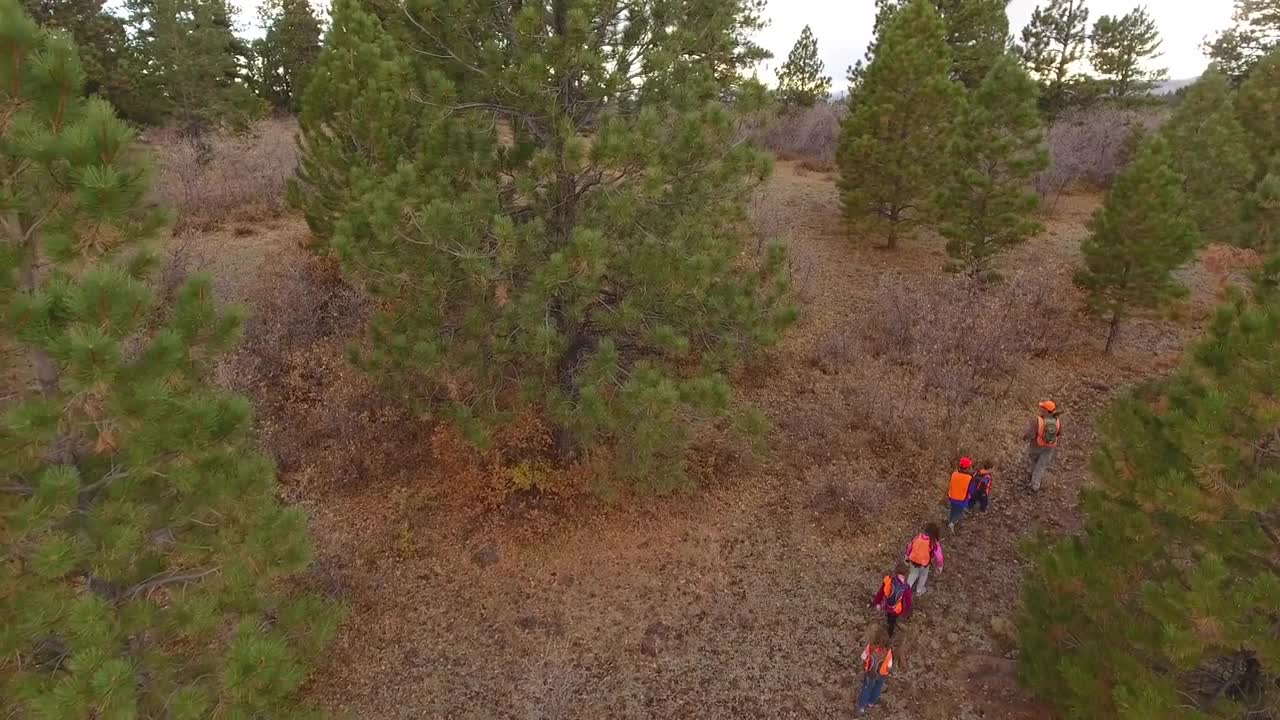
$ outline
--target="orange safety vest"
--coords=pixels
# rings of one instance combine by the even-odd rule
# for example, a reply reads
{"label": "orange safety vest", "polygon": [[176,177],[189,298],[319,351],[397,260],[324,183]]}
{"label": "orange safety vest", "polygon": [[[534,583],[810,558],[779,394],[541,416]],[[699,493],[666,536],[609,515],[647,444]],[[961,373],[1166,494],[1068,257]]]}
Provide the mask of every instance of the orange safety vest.
{"label": "orange safety vest", "polygon": [[869,644],[866,649],[865,653],[866,657],[864,661],[864,672],[871,672],[872,668],[872,658],[878,654],[883,654],[883,658],[879,664],[878,673],[883,676],[887,676],[892,665],[892,649],[881,647]]}
{"label": "orange safety vest", "polygon": [[1037,425],[1036,442],[1039,447],[1048,448],[1055,448],[1061,432],[1061,422],[1059,418],[1055,417],[1053,418],[1055,426],[1054,437],[1053,442],[1046,442],[1045,435],[1046,422],[1044,416],[1037,416]]}
{"label": "orange safety vest", "polygon": [[891,606],[887,605],[891,597],[893,589],[893,577],[888,575],[884,577],[882,592],[887,611],[891,611],[895,615],[901,615],[903,611],[903,597],[906,591],[899,595],[897,602]]}
{"label": "orange safety vest", "polygon": [[958,470],[953,472],[950,478],[948,497],[952,500],[959,501],[966,501],[969,497],[969,486],[973,476]]}
{"label": "orange safety vest", "polygon": [[931,540],[927,534],[921,533],[913,539],[910,545],[907,559],[914,564],[918,566],[925,566],[929,564],[931,556]]}

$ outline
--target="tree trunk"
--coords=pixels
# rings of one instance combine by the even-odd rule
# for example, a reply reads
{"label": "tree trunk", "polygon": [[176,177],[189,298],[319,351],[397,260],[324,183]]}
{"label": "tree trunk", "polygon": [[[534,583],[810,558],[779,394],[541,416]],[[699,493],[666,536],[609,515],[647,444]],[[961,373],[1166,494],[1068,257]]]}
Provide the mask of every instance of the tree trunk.
{"label": "tree trunk", "polygon": [[[21,287],[29,294],[34,294],[38,288],[39,232],[26,226],[17,212],[11,212],[5,220],[5,230],[15,244],[23,244],[26,257],[20,272]],[[42,393],[46,396],[52,396],[58,389],[58,372],[56,363],[47,353],[39,349],[32,349],[28,355]]]}
{"label": "tree trunk", "polygon": [[1117,307],[1113,312],[1109,325],[1109,329],[1104,350],[1104,354],[1110,354],[1112,350],[1114,342],[1118,338],[1121,319],[1121,311]]}

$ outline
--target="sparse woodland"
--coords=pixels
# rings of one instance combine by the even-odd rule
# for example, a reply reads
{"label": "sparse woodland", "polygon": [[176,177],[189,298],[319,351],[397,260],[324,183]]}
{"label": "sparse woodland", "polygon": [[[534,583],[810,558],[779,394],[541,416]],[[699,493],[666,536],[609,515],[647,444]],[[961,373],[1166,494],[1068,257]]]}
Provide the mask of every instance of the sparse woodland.
{"label": "sparse woodland", "polygon": [[[372,1],[268,0],[251,19],[226,0],[0,0],[0,665],[4,718],[529,717],[850,717],[859,690],[860,654],[879,615],[864,606],[906,540],[946,512],[947,476],[962,455],[995,469],[991,505],[943,537],[948,563],[894,637],[897,663],[877,712],[887,717],[1280,718],[1280,184],[1280,7],[1275,0],[1236,0],[1232,23],[1205,41],[1210,68],[1190,87],[1155,97],[1165,40],[1147,8],[1094,16],[1087,0],[1044,0],[1024,28],[1010,28],[1005,0],[876,0],[871,44],[834,91],[818,45],[834,31],[812,17],[767,86],[759,80],[770,8],[760,0]],[[1027,427],[1038,402],[1054,398],[1066,430],[1044,492],[1028,493]]]}

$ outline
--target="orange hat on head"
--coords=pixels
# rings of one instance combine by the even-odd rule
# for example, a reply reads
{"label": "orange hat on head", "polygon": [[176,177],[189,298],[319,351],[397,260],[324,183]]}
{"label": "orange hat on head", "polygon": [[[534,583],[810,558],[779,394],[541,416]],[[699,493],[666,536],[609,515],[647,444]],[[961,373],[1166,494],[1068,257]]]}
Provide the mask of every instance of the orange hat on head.
{"label": "orange hat on head", "polygon": [[964,469],[970,469],[972,466],[972,460],[968,457],[961,457],[958,462],[959,468]]}
{"label": "orange hat on head", "polygon": [[1051,400],[1046,400],[1039,403],[1039,407],[1051,413],[1056,412],[1056,403]]}

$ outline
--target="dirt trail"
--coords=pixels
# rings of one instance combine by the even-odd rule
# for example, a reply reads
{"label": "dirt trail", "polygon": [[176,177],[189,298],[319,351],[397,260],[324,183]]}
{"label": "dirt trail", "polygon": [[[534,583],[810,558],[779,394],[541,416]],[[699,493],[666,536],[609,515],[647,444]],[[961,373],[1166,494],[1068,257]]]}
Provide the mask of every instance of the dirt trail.
{"label": "dirt trail", "polygon": [[[245,388],[260,399],[267,441],[282,457],[284,494],[311,510],[322,579],[350,605],[350,616],[307,690],[313,701],[364,718],[851,718],[862,633],[878,616],[864,606],[875,584],[922,522],[942,516],[946,467],[936,450],[894,455],[877,446],[849,410],[848,396],[860,391],[857,374],[825,370],[811,360],[824,337],[873,311],[874,279],[886,271],[941,278],[940,243],[910,242],[894,254],[847,242],[831,178],[780,165],[770,187],[789,241],[806,259],[804,319],[764,367],[743,373],[740,394],[765,409],[773,423],[770,457],[756,467],[732,462],[700,492],[623,507],[583,500],[581,506],[469,506],[455,480],[431,471],[427,431],[378,398],[340,356],[350,325],[291,342],[273,357],[267,379]],[[901,666],[888,685],[880,718],[1043,717],[1017,689],[1009,649],[993,628],[1011,618],[1022,568],[1017,542],[1043,528],[1059,534],[1075,528],[1075,493],[1085,482],[1094,413],[1127,384],[1173,366],[1194,324],[1134,323],[1115,358],[1101,359],[1099,326],[1074,315],[1063,326],[1060,352],[1026,365],[986,410],[985,446],[972,451],[998,460],[992,510],[946,540],[947,573],[935,578],[906,629]],[[1013,254],[1009,264],[1041,272],[1070,307],[1078,303],[1068,275],[1096,197],[1064,197],[1045,235]],[[1048,491],[1032,499],[1014,487],[1024,465],[1020,435],[1035,401],[1050,394],[1069,410],[1065,440]],[[828,477],[863,478],[884,487],[879,513],[831,512],[816,500]],[[273,286],[315,264],[297,246],[302,226],[288,219],[266,233],[283,243],[258,280]],[[260,247],[261,239],[225,235],[206,240],[205,251],[234,254],[237,241]],[[329,429],[301,439],[290,435],[320,415]],[[254,302],[275,313],[290,311],[289,298]],[[261,369],[262,357],[239,358],[231,367]],[[1192,303],[1201,314],[1209,296]]]}

